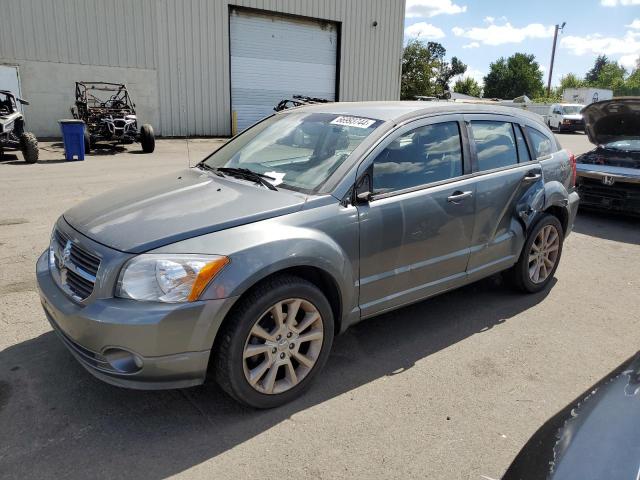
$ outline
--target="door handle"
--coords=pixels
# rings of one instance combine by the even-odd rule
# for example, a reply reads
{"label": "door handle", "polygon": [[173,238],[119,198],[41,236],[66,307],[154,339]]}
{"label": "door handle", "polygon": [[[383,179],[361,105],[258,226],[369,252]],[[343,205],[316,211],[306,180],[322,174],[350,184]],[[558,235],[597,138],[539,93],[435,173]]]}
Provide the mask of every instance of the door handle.
{"label": "door handle", "polygon": [[534,182],[539,180],[542,176],[540,173],[536,173],[530,172],[532,173],[528,173],[524,178],[524,181],[529,182]]}
{"label": "door handle", "polygon": [[448,198],[447,196],[447,201],[450,203],[458,203],[463,200],[472,196],[472,191],[458,191],[460,190],[453,192]]}

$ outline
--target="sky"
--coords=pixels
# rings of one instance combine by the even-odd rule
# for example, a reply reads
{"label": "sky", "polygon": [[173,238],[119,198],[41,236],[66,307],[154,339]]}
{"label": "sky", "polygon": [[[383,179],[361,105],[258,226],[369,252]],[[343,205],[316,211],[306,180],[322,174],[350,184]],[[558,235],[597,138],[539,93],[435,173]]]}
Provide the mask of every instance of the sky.
{"label": "sky", "polygon": [[572,72],[582,76],[591,68],[597,55],[603,54],[619,62],[629,70],[634,66],[640,54],[640,0],[517,0],[406,0],[405,25],[405,42],[412,38],[441,43],[446,48],[448,59],[455,55],[468,66],[465,76],[471,76],[480,82],[489,70],[489,64],[502,56],[507,57],[517,52],[534,54],[544,74],[544,82],[546,86],[553,40],[554,25],[567,23],[559,35],[553,72],[552,85],[557,85],[563,75]]}

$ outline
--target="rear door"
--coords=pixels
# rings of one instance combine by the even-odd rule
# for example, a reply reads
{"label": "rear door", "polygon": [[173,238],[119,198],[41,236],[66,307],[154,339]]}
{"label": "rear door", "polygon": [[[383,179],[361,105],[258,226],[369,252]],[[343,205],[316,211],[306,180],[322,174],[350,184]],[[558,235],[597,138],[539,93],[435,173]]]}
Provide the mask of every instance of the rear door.
{"label": "rear door", "polygon": [[358,176],[362,181],[359,190],[364,188],[374,193],[370,200],[358,205],[360,232],[360,304],[363,317],[370,316],[381,311],[421,299],[460,284],[465,279],[475,212],[475,181],[471,176],[469,151],[461,116],[450,115],[413,122],[401,128],[381,144],[359,168]]}
{"label": "rear door", "polygon": [[524,126],[519,124],[517,118],[501,115],[465,115],[465,121],[469,134],[473,163],[473,171],[477,181],[476,192],[476,218],[472,238],[470,258],[467,271],[472,279],[480,278],[508,267],[516,261],[524,239],[524,230],[518,217],[527,214],[528,202],[533,202],[532,196],[543,193],[542,172],[540,164],[534,160],[526,141]]}

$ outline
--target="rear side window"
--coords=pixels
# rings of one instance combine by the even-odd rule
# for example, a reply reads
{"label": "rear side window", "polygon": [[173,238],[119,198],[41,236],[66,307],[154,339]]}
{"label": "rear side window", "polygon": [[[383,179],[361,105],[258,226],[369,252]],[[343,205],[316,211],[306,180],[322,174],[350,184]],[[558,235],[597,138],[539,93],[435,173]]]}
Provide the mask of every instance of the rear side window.
{"label": "rear side window", "polygon": [[471,121],[471,129],[476,147],[478,163],[478,170],[483,171],[514,165],[518,163],[518,158],[512,124],[508,122],[490,121]]}
{"label": "rear side window", "polygon": [[515,132],[517,144],[519,162],[527,162],[531,160],[531,157],[525,140],[520,126],[514,124],[513,127]]}
{"label": "rear side window", "polygon": [[420,127],[399,136],[386,147],[375,159],[373,165],[373,188],[375,193],[385,193],[419,186],[452,178],[462,175],[462,150],[459,126],[457,122],[444,122]]}
{"label": "rear side window", "polygon": [[551,139],[542,133],[535,129],[527,126],[528,133],[532,144],[533,152],[536,158],[539,158],[553,153],[553,148],[552,144]]}

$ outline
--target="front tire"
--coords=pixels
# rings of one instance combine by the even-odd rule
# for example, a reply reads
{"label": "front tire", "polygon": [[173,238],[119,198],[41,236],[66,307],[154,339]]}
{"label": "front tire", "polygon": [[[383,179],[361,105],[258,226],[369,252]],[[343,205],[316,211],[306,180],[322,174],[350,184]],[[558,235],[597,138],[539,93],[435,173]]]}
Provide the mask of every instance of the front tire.
{"label": "front tire", "polygon": [[29,132],[25,132],[20,135],[20,145],[21,149],[25,162],[29,164],[33,164],[37,162],[39,157],[39,152],[38,143],[37,139],[34,134]]}
{"label": "front tire", "polygon": [[513,286],[526,293],[536,293],[546,288],[552,279],[558,266],[561,256],[564,237],[563,228],[556,216],[544,213],[531,230],[526,240],[518,261],[511,269],[506,272],[506,277]]}
{"label": "front tire", "polygon": [[152,126],[148,124],[143,124],[140,130],[140,142],[144,153],[152,153],[155,148],[155,137],[154,132]]}
{"label": "front tire", "polygon": [[284,404],[298,397],[309,387],[328,359],[334,335],[334,320],[330,304],[322,292],[313,284],[301,278],[289,275],[284,275],[264,281],[252,289],[233,310],[219,334],[213,354],[213,364],[216,381],[230,396],[241,403],[256,408],[273,408]]}

